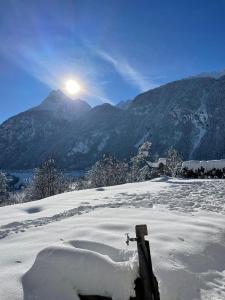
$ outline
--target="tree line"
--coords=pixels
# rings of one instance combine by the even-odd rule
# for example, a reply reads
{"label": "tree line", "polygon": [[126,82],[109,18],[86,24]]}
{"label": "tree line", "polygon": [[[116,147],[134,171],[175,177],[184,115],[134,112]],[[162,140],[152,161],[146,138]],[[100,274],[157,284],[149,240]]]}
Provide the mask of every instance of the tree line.
{"label": "tree line", "polygon": [[165,164],[160,163],[156,166],[157,162],[151,162],[151,144],[149,141],[145,141],[138,149],[137,154],[128,161],[121,161],[111,155],[112,154],[105,155],[98,161],[94,164],[88,173],[84,177],[79,179],[77,183],[76,189],[81,189],[117,185],[127,183],[146,181],[164,175],[171,176],[175,177],[181,175],[182,159],[176,150],[172,149],[168,150]]}
{"label": "tree line", "polygon": [[182,161],[180,154],[174,149],[170,149],[167,154],[165,164],[151,161],[151,142],[146,141],[137,149],[137,154],[130,159],[122,161],[110,154],[104,154],[102,158],[96,162],[86,174],[86,175],[71,183],[63,174],[63,171],[58,167],[55,159],[51,157],[34,170],[34,175],[30,185],[20,192],[8,192],[7,176],[1,172],[0,175],[0,205],[10,204],[37,200],[52,196],[66,191],[117,185],[127,183],[146,181],[157,177],[161,175],[171,176],[175,177],[181,175]]}

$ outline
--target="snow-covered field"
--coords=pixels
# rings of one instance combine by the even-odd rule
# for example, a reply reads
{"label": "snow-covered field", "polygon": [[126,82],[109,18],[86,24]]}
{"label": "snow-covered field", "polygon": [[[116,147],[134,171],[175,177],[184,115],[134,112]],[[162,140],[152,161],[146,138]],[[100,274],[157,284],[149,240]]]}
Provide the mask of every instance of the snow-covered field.
{"label": "snow-covered field", "polygon": [[[7,300],[41,300],[74,300],[79,292],[88,293],[96,291],[105,295],[111,295],[116,300],[123,296],[124,300],[132,293],[132,282],[136,275],[136,257],[134,252],[136,245],[132,242],[128,248],[125,243],[125,233],[129,232],[133,237],[135,225],[144,223],[148,225],[153,264],[159,283],[162,300],[190,300],[194,299],[215,300],[225,299],[225,180],[182,180],[161,178],[147,182],[139,183],[67,193],[37,201],[0,208],[0,300]],[[121,277],[125,283],[121,285]]]}

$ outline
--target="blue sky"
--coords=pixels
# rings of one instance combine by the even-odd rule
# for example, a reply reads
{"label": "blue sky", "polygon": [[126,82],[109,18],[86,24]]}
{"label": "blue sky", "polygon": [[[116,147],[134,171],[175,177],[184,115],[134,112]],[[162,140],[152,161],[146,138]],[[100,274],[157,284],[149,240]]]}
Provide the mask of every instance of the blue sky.
{"label": "blue sky", "polygon": [[164,83],[206,71],[219,70],[225,68],[225,0],[113,0],[0,0],[0,122],[17,113],[36,105],[47,96],[52,89],[62,88],[67,79],[72,78],[78,80],[83,87],[83,91],[78,97],[88,101],[92,105],[108,102],[116,103],[122,100],[131,99],[141,92],[155,87]]}

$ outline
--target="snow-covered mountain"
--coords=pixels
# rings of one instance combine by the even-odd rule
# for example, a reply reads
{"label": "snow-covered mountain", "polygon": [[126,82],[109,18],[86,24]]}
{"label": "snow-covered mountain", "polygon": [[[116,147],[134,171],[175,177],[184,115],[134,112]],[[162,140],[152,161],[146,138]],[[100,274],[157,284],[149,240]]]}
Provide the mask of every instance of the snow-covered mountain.
{"label": "snow-covered mountain", "polygon": [[196,159],[203,160],[225,158],[225,75],[218,79],[206,77],[189,78],[173,82],[151,90],[139,95],[126,106],[122,108],[108,104],[105,104],[92,108],[83,100],[71,101],[60,91],[53,92],[39,106],[11,118],[0,126],[0,168],[15,169],[29,169],[35,167],[48,156],[53,153],[58,159],[62,167],[69,169],[81,169],[89,166],[106,152],[110,152],[120,158],[126,158],[134,154],[141,143],[146,139],[152,140],[152,152],[163,156],[170,147],[174,147],[183,155],[184,159]]}
{"label": "snow-covered mountain", "polygon": [[61,90],[55,90],[57,91],[52,91],[46,99],[38,106],[34,108],[33,109],[33,110],[38,111],[45,111],[49,112],[54,115],[54,117],[67,120],[71,120],[79,117],[83,114],[87,112],[91,109],[91,107],[88,103],[84,101],[79,99],[73,100],[65,95]]}
{"label": "snow-covered mountain", "polygon": [[[153,143],[153,151],[157,152],[161,154],[171,146],[180,151],[185,159],[206,159],[223,158],[225,155],[225,120],[223,116],[225,111],[225,76],[218,79],[210,78],[196,78],[186,79],[170,83],[145,93],[134,99],[130,108],[142,123],[146,130],[142,129],[143,133],[149,136]],[[139,122],[139,129],[141,125]]]}
{"label": "snow-covered mountain", "polygon": [[58,90],[50,93],[50,94],[40,105],[29,110],[21,113],[9,119],[0,126],[0,166],[4,168],[19,169],[29,169],[34,167],[42,161],[47,156],[54,152],[57,142],[71,130],[71,122],[79,119],[83,114],[88,112],[92,108],[85,101],[79,100],[72,100],[65,95],[59,90]]}

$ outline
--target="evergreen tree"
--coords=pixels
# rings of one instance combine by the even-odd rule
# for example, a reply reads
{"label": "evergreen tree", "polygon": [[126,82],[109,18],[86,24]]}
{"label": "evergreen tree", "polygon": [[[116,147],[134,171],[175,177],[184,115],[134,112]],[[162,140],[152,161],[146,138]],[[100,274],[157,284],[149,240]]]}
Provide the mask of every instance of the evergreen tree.
{"label": "evergreen tree", "polygon": [[91,169],[88,174],[88,179],[90,183],[91,187],[96,187],[109,186],[113,185],[122,184],[126,182],[126,180],[128,168],[127,164],[118,160],[110,155],[104,155],[102,159],[96,162],[94,166]]}
{"label": "evergreen tree", "polygon": [[131,159],[131,163],[129,181],[133,182],[138,181],[143,181],[148,180],[152,178],[152,168],[150,160],[150,158],[151,142],[147,141],[146,141],[139,147],[137,155],[135,156]]}
{"label": "evergreen tree", "polygon": [[182,159],[180,155],[176,150],[171,148],[168,152],[167,154],[165,170],[166,170],[166,174],[169,176],[175,177],[179,175],[181,173],[182,165],[183,160]]}
{"label": "evergreen tree", "polygon": [[7,179],[6,175],[2,172],[0,172],[0,203],[5,201],[7,198]]}
{"label": "evergreen tree", "polygon": [[31,200],[36,200],[40,199],[64,192],[66,188],[66,186],[64,178],[62,172],[57,168],[55,160],[52,158],[50,158],[42,164],[39,168],[35,169],[35,172],[33,180],[30,189],[29,196]]}

